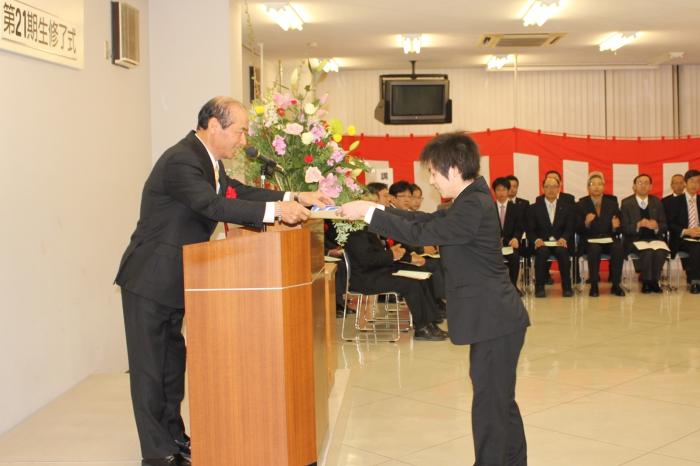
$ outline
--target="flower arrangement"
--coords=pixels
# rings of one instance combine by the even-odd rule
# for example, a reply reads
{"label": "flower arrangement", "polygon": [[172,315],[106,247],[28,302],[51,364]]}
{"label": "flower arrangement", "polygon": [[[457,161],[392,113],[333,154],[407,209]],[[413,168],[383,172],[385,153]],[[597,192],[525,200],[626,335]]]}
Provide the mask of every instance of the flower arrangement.
{"label": "flower arrangement", "polygon": [[[284,169],[284,173],[275,173],[272,184],[284,191],[321,191],[339,204],[360,198],[364,190],[357,179],[360,174],[369,170],[367,163],[349,154],[359,146],[359,141],[353,142],[346,150],[341,145],[343,134],[354,135],[357,130],[352,126],[344,127],[343,123],[336,119],[326,120],[328,94],[316,99],[315,92],[317,83],[325,77],[323,61],[311,59],[306,62],[311,75],[311,83],[299,90],[299,68],[292,73],[289,89],[268,90],[263,99],[254,101],[250,113],[248,140],[264,156],[273,160]],[[363,227],[362,222],[335,221],[339,244],[344,244],[348,234]],[[251,162],[249,174],[260,173],[261,162]]]}

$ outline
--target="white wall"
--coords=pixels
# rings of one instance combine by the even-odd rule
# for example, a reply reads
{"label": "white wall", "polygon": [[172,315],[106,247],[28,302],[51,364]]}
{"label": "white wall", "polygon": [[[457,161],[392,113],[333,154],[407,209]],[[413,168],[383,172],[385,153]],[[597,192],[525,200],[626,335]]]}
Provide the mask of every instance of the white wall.
{"label": "white wall", "polygon": [[[565,132],[576,135],[631,137],[673,136],[672,71],[671,66],[662,66],[657,69],[626,70],[522,71],[517,74],[517,103],[514,94],[514,77],[512,72],[487,72],[482,69],[420,69],[419,73],[447,73],[450,79],[450,92],[453,103],[453,123],[441,125],[385,125],[374,119],[374,109],[379,99],[378,75],[386,73],[396,73],[396,70],[342,70],[333,74],[321,85],[321,89],[330,93],[329,107],[332,115],[346,122],[355,124],[360,132],[370,135],[383,135],[430,134],[462,129],[476,131],[514,127],[551,132]],[[680,99],[681,117],[681,134],[700,134],[700,102],[697,84],[700,80],[700,67],[681,67]]]}
{"label": "white wall", "polygon": [[[3,250],[0,265],[0,321],[3,329],[0,341],[0,375],[0,433],[6,430],[92,372],[126,370],[126,359],[119,291],[112,284],[120,257],[136,221],[141,187],[150,165],[148,0],[129,0],[141,13],[141,65],[131,70],[114,66],[105,59],[105,41],[110,39],[109,1],[85,1],[85,68],[81,71],[6,52],[0,50],[0,151],[2,155],[0,216],[3,220],[0,237]],[[83,0],[69,0],[82,6]]]}

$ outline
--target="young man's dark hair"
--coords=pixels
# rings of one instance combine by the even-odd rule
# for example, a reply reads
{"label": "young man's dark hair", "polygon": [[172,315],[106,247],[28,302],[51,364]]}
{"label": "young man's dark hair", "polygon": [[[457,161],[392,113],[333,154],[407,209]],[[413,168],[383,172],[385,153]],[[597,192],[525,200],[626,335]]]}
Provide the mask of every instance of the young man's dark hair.
{"label": "young man's dark hair", "polygon": [[396,197],[399,193],[408,192],[412,193],[412,184],[406,181],[402,180],[392,184],[389,189],[389,194]]}
{"label": "young man's dark hair", "polygon": [[511,174],[505,177],[510,183],[510,181],[514,181],[519,184],[519,180],[516,176]]}
{"label": "young man's dark hair", "polygon": [[646,177],[649,179],[650,184],[653,184],[652,177],[649,175],[645,173],[641,173],[634,178],[633,183],[634,184],[636,184],[639,178]]}
{"label": "young man's dark hair", "polygon": [[508,178],[506,177],[498,177],[493,181],[492,186],[493,191],[495,191],[496,187],[500,186],[508,190],[510,189],[510,182]]}
{"label": "young man's dark hair", "polygon": [[416,184],[411,184],[411,192],[412,194],[418,191],[422,194],[422,189]]}
{"label": "young man's dark hair", "polygon": [[429,142],[424,148],[420,156],[420,161],[424,164],[430,166],[447,179],[450,167],[455,167],[461,172],[461,176],[463,180],[475,179],[479,174],[480,166],[480,156],[478,148],[476,144],[471,137],[462,132],[441,134]]}
{"label": "young man's dark hair", "polygon": [[695,169],[691,169],[687,171],[684,176],[684,180],[687,182],[690,178],[692,178],[696,176],[700,176],[700,171]]}
{"label": "young man's dark hair", "polygon": [[372,182],[366,185],[366,190],[370,193],[376,195],[378,195],[379,192],[383,190],[388,190],[388,186],[384,183],[378,182]]}
{"label": "young man's dark hair", "polygon": [[546,178],[550,175],[553,174],[557,175],[557,176],[560,181],[562,178],[561,174],[557,171],[555,170],[550,170],[545,173],[544,178]]}

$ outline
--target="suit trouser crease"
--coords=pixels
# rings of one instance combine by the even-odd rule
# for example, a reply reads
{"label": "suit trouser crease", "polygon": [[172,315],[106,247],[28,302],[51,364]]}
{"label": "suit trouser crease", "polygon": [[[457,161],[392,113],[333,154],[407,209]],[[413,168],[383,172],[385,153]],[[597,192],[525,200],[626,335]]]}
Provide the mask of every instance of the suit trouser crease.
{"label": "suit trouser crease", "polygon": [[525,334],[524,329],[513,333],[490,340],[472,344],[470,350],[470,376],[473,388],[472,413],[472,426],[476,461],[474,466],[525,466],[527,462],[527,449],[522,418],[515,399],[516,369]]}
{"label": "suit trouser crease", "polygon": [[621,242],[615,241],[607,245],[592,243],[586,244],[586,252],[589,268],[590,280],[592,284],[599,282],[599,268],[601,260],[601,255],[605,253],[610,255],[610,281],[615,285],[619,285],[621,280],[623,260],[624,260],[624,250]]}
{"label": "suit trouser crease", "polygon": [[184,310],[165,306],[122,289],[122,297],[130,374],[130,384],[133,407],[143,458],[161,458],[180,452],[174,440],[184,441],[184,425],[180,412],[180,408],[184,395],[186,352],[184,339],[181,332]]}
{"label": "suit trouser crease", "polygon": [[568,250],[563,247],[554,247],[542,246],[535,251],[535,269],[536,287],[540,288],[544,287],[545,282],[546,268],[549,256],[553,255],[557,258],[561,279],[563,289],[571,289],[570,262],[570,255]]}
{"label": "suit trouser crease", "polygon": [[657,283],[660,279],[661,273],[668,253],[664,250],[653,250],[649,249],[640,251],[634,248],[634,252],[638,256],[639,270],[642,280],[646,282],[652,282]]}

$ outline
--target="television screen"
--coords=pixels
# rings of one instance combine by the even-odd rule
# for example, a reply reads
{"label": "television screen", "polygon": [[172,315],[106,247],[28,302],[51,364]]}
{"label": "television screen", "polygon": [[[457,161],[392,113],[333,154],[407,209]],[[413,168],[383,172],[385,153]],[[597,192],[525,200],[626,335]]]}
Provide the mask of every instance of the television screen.
{"label": "television screen", "polygon": [[422,84],[416,83],[398,84],[394,83],[391,87],[391,114],[394,116],[416,116],[443,115],[445,111],[445,86],[442,84]]}

